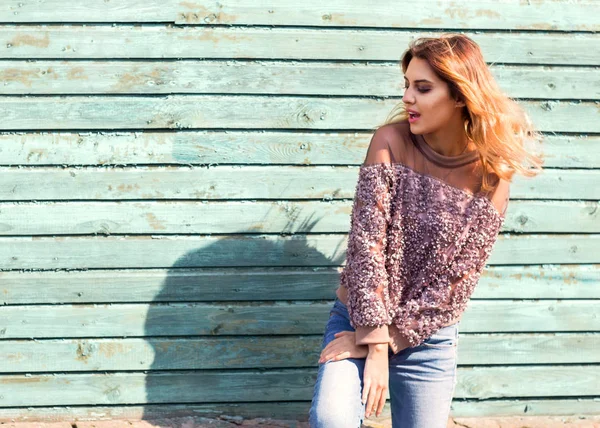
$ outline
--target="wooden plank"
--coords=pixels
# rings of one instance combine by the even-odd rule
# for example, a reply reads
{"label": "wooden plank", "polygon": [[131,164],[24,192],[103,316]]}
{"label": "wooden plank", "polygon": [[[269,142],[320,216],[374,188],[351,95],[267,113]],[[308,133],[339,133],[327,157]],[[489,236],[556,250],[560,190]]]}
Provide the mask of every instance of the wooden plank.
{"label": "wooden plank", "polygon": [[600,201],[594,201],[580,202],[575,205],[569,205],[574,202],[558,201],[509,201],[503,231],[526,233],[555,233],[576,232],[580,233],[600,231]]}
{"label": "wooden plank", "polygon": [[[387,61],[397,61],[408,46],[411,38],[437,36],[442,32],[424,31],[376,29],[360,30],[305,28],[201,27],[161,25],[144,26],[136,25],[121,25],[117,26],[91,25],[84,27],[78,25],[41,27],[34,25],[1,25],[0,30],[0,45],[5,46],[0,55],[0,59],[100,59],[105,58],[134,59],[200,58],[207,59],[289,59]],[[467,31],[468,35],[480,46],[487,63],[519,64],[556,64],[575,65],[572,58],[576,58],[576,65],[596,65],[600,54],[600,35],[593,33],[570,33],[522,32],[507,33]]]}
{"label": "wooden plank", "polygon": [[[278,302],[230,302],[226,304],[188,303],[149,304],[120,304],[0,306],[0,330],[2,339],[60,338],[85,337],[131,337],[209,335],[265,335],[322,334],[331,308],[331,303],[299,302],[290,303]],[[600,330],[600,307],[592,300],[490,301],[471,301],[460,322],[460,331],[467,333],[519,332],[579,332]]]}
{"label": "wooden plank", "polygon": [[[281,268],[253,268],[185,269],[102,270],[80,271],[0,271],[0,304],[8,305],[29,304],[98,303],[110,302],[115,303],[135,302],[144,303],[207,301],[328,300],[332,302],[339,282],[339,272],[337,267]],[[600,265],[563,265],[503,266],[490,266],[485,269],[471,299],[600,299]]]}
{"label": "wooden plank", "polygon": [[490,266],[485,269],[472,296],[473,299],[495,299],[499,298],[510,299],[520,298],[525,299],[597,299],[600,294],[600,290],[592,291],[597,285],[600,278],[600,265],[568,265],[519,266]]}
{"label": "wooden plank", "polygon": [[123,405],[69,406],[57,406],[47,407],[41,406],[13,408],[0,408],[0,422],[28,422],[35,421],[52,422],[71,421],[118,420],[141,420],[188,417],[195,416],[217,418],[224,415],[233,416],[239,415],[245,418],[263,418],[268,417],[280,419],[307,419],[310,401],[299,401],[295,402],[239,403],[207,403],[165,404]]}
{"label": "wooden plank", "polygon": [[587,398],[584,397],[575,399],[567,399],[553,398],[544,400],[543,398],[537,399],[530,399],[486,400],[453,400],[451,407],[451,411],[454,416],[471,417],[508,416],[555,416],[574,415],[582,417],[580,423],[585,423],[585,415],[600,415],[600,400],[597,398]]}
{"label": "wooden plank", "polygon": [[[5,83],[0,88],[0,95],[48,94],[169,94],[173,93],[206,94],[245,94],[371,96],[402,96],[404,86],[397,62],[385,64],[314,63],[249,61],[207,61],[181,60],[172,62],[154,61],[66,61],[62,62],[41,60],[33,62],[13,61],[4,61],[0,74],[0,79]],[[506,93],[513,98],[544,99],[569,99],[594,100],[600,98],[600,84],[598,74],[593,67],[504,66],[492,65],[490,69]]]}
{"label": "wooden plank", "polygon": [[79,371],[166,370],[211,369],[264,368],[282,368],[316,366],[320,352],[319,347],[322,340],[320,336],[294,336],[272,337],[258,337],[200,338],[96,339],[80,340],[72,339],[23,341],[0,340],[0,366],[4,373],[64,372]]}
{"label": "wooden plank", "polygon": [[[244,368],[296,368],[316,366],[321,351],[322,335],[300,336],[276,336],[179,338],[113,339],[80,339],[0,340],[0,365],[3,373],[97,371],[178,370],[238,369],[242,363]],[[597,351],[600,344],[600,333],[464,334],[461,330],[458,351],[458,365],[521,364],[547,364],[600,363],[600,356]]]}
{"label": "wooden plank", "polygon": [[[0,112],[4,118],[3,130],[109,129],[174,129],[197,128],[300,129],[368,129],[383,122],[388,114],[401,101],[397,99],[293,97],[198,95],[170,95],[165,97],[147,96],[132,97],[122,96],[103,96],[87,97],[79,96],[59,97],[55,96],[26,98],[8,96],[0,97]],[[600,112],[594,102],[536,101],[519,101],[540,131],[549,132],[600,133]]]}
{"label": "wooden plank", "polygon": [[[130,373],[30,375],[5,375],[0,378],[0,384],[13,392],[2,397],[2,406],[26,406],[33,401],[42,406],[106,404],[229,402],[235,401],[264,402],[303,400],[311,400],[316,376],[316,368],[306,369],[274,370],[256,372],[250,370],[190,372]],[[596,378],[600,375],[600,366],[559,365],[555,366],[481,367],[468,368],[459,366],[457,383],[454,398],[476,398],[537,397],[543,392],[547,397],[558,396],[562,398],[599,394]],[[61,389],[61,394],[51,393]]]}
{"label": "wooden plank", "polygon": [[[204,201],[182,201],[134,202],[122,201],[118,202],[96,202],[0,203],[0,235],[20,236],[24,235],[147,234],[279,233],[347,233],[350,227],[352,201],[259,201],[252,203],[237,201],[216,201],[208,203]],[[600,233],[600,201],[517,201],[510,202],[502,232],[537,233]],[[313,218],[320,221],[311,222]]]}
{"label": "wooden plank", "polygon": [[484,334],[465,334],[459,333],[458,364],[463,365],[495,364],[500,365],[525,364],[557,364],[584,363],[589,364],[600,363],[600,355],[598,351],[600,344],[600,333],[558,333]]}
{"label": "wooden plank", "polygon": [[227,372],[222,371],[159,373],[119,373],[30,375],[5,375],[0,378],[0,386],[4,390],[10,390],[12,394],[3,394],[0,399],[3,407],[12,406],[28,406],[33,402],[39,405],[92,405],[156,403],[205,403],[245,401],[251,402],[286,401],[310,399],[308,395],[314,384],[315,378],[313,370],[239,371]]}
{"label": "wooden plank", "polygon": [[218,5],[209,1],[181,2],[174,0],[128,0],[125,6],[116,2],[105,2],[81,1],[68,8],[60,8],[65,5],[59,0],[47,0],[40,4],[31,4],[15,0],[7,0],[7,6],[0,11],[0,22],[12,23],[53,22],[61,23],[78,22],[171,22],[179,24],[218,25],[256,25],[342,27],[350,26],[369,27],[418,28],[492,29],[571,31],[599,31],[600,25],[592,18],[600,14],[597,3],[592,0],[580,0],[575,3],[564,0],[533,2],[479,0],[475,2],[457,1],[451,3],[441,0],[422,0],[421,7],[413,9],[408,16],[403,8],[393,1],[381,1],[374,4],[364,0],[334,0],[324,4],[314,1],[306,1],[300,10],[292,0],[282,0],[268,6],[237,0]]}
{"label": "wooden plank", "polygon": [[[125,419],[132,420],[143,420],[196,416],[200,416],[217,418],[222,415],[239,416],[246,418],[265,418],[307,420],[310,406],[310,399],[305,401],[253,403],[162,404],[130,405],[67,406],[0,408],[0,421],[15,422],[81,420]],[[563,399],[555,398],[546,399],[524,398],[520,399],[461,400],[455,399],[452,403],[451,416],[456,417],[509,416],[549,416],[580,415],[583,419],[584,415],[600,414],[600,400],[592,398]],[[390,417],[389,400],[385,405],[382,417]]]}
{"label": "wooden plank", "polygon": [[564,366],[528,366],[463,367],[458,369],[458,376],[455,397],[460,398],[475,398],[479,400],[491,398],[514,397],[544,397],[558,396],[562,397],[577,396],[591,396],[600,394],[599,386],[597,380],[600,376],[600,365],[566,365]]}
{"label": "wooden plank", "polygon": [[[548,135],[544,137],[543,148],[535,151],[544,155],[544,167],[551,167],[576,168],[597,168],[595,159],[597,149],[600,154],[600,141],[596,141],[594,137],[580,136],[554,136]],[[590,156],[590,160],[584,160],[585,156],[577,148],[584,144]]]}
{"label": "wooden plank", "polygon": [[[129,167],[117,168],[95,167],[72,167],[68,168],[46,167],[0,167],[0,178],[3,184],[0,188],[0,201],[89,200],[111,200],[120,201],[146,199],[155,200],[169,199],[174,200],[188,199],[219,200],[249,199],[253,201],[260,199],[321,199],[328,202],[337,199],[353,199],[355,191],[359,167],[329,166],[299,167],[295,166],[223,166],[206,165],[206,167]],[[511,199],[600,200],[600,186],[589,186],[589,182],[600,182],[600,170],[581,170],[547,169],[534,178],[514,177],[510,195]],[[582,215],[594,216],[594,202],[589,202]],[[534,219],[527,218],[527,222],[532,223]]]}
{"label": "wooden plank", "polygon": [[[28,269],[155,268],[227,267],[339,266],[344,261],[348,235],[319,234],[315,235],[295,235],[282,237],[271,235],[178,236],[164,235],[160,236],[78,237],[0,237],[0,269],[11,270]],[[525,264],[598,263],[600,255],[597,251],[600,235],[520,235],[501,234],[487,263],[519,265]]]}
{"label": "wooden plank", "polygon": [[[8,271],[0,272],[0,303],[5,305],[43,303],[156,302],[216,301],[289,300],[333,300],[339,279],[338,268],[266,268],[261,268],[178,269],[108,270],[74,271]],[[564,275],[574,278],[564,286],[571,289],[568,295],[576,293],[575,289],[586,288],[589,293],[583,292],[584,296],[599,296],[597,287],[587,287],[588,270],[582,271],[583,267],[576,267],[571,270],[560,269]],[[589,272],[598,272],[597,268]]]}
{"label": "wooden plank", "polygon": [[[145,165],[168,164],[180,165],[223,164],[228,163],[250,165],[254,164],[309,165],[361,165],[373,132],[331,132],[235,131],[181,131],[175,132],[51,132],[47,133],[15,132],[0,133],[0,165],[107,165]],[[590,136],[546,135],[542,147],[535,147],[533,151],[544,154],[544,166],[550,168],[600,168],[600,136]]]}

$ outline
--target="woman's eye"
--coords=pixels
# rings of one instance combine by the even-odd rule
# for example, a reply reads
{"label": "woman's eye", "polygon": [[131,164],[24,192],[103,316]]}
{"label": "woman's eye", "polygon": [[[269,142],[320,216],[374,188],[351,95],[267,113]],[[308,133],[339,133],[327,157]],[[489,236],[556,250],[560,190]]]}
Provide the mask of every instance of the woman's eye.
{"label": "woman's eye", "polygon": [[[421,93],[425,93],[429,91],[431,89],[429,88],[417,88],[417,90]],[[409,88],[405,86],[404,89],[405,90],[406,90]]]}

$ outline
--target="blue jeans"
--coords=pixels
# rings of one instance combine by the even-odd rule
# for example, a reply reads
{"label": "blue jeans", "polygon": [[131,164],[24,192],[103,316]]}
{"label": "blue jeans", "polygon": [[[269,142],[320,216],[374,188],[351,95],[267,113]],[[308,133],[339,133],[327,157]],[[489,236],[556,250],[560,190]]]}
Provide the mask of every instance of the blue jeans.
{"label": "blue jeans", "polygon": [[[389,349],[389,390],[392,424],[393,428],[446,428],[453,394],[456,384],[457,363],[458,323],[441,328],[419,346],[406,348],[394,354]],[[347,428],[360,427],[365,415],[365,405],[361,403],[365,358],[349,358],[339,361],[320,363],[309,415],[310,428]],[[350,324],[347,307],[336,298],[325,329],[321,350],[334,339],[334,334],[344,330],[355,331]]]}

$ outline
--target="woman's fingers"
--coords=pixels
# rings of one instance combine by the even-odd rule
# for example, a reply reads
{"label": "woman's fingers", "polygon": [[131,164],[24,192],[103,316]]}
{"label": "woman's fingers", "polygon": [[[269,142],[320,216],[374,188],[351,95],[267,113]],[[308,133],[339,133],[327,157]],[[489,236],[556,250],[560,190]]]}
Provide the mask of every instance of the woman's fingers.
{"label": "woman's fingers", "polygon": [[328,361],[329,360],[336,355],[342,351],[338,350],[337,351],[337,347],[335,343],[331,342],[322,350],[319,361],[320,362]]}
{"label": "woman's fingers", "polygon": [[325,356],[326,354],[330,354],[332,350],[336,347],[337,347],[337,342],[338,341],[334,340],[330,342],[329,342],[322,351],[321,354],[321,356]]}
{"label": "woman's fingers", "polygon": [[370,399],[372,396],[372,401],[371,399],[369,400],[370,404],[368,408],[367,414],[369,418],[373,414],[374,408],[378,405],[379,395],[379,391],[375,386],[371,386]]}
{"label": "woman's fingers", "polygon": [[381,414],[385,405],[386,401],[387,389],[383,389],[380,398],[379,405],[376,411],[376,415],[378,418]]}
{"label": "woman's fingers", "polygon": [[380,412],[381,403],[382,397],[385,397],[384,392],[385,392],[383,388],[379,388],[378,391],[377,397],[373,406],[372,411],[376,416],[379,416]]}
{"label": "woman's fingers", "polygon": [[365,379],[363,386],[362,396],[361,399],[361,403],[365,404],[365,409],[369,409],[368,408],[366,405],[367,399],[369,394],[370,382],[369,380]]}
{"label": "woman's fingers", "polygon": [[[348,350],[356,345],[354,345],[353,342],[348,342],[348,339],[341,339],[341,337],[349,335],[355,333],[351,331],[342,331],[335,334],[336,338],[328,343],[321,352],[319,359],[319,363],[330,360],[332,358],[336,357],[336,361],[348,358],[352,355],[352,350]],[[346,355],[341,357],[338,356],[343,353]]]}
{"label": "woman's fingers", "polygon": [[332,361],[339,361],[350,357],[350,355],[351,355],[349,351],[344,351],[332,349],[331,351],[326,353],[322,354],[319,360],[319,362],[323,362],[331,360]]}
{"label": "woman's fingers", "polygon": [[369,389],[366,407],[365,412],[366,417],[370,417],[372,410],[373,407],[376,402],[377,396],[377,389],[375,385],[371,385]]}
{"label": "woman's fingers", "polygon": [[334,340],[335,341],[332,341],[322,350],[321,355],[323,357],[327,355],[331,355],[337,348],[338,342]]}
{"label": "woman's fingers", "polygon": [[350,354],[350,352],[346,351],[338,354],[334,357],[334,361],[339,361],[344,359],[349,358]]}
{"label": "woman's fingers", "polygon": [[386,401],[386,389],[380,387],[372,386],[371,390],[369,393],[369,400],[366,407],[365,412],[365,417],[370,417],[374,412],[378,416],[380,416]]}
{"label": "woman's fingers", "polygon": [[355,336],[355,331],[341,331],[336,333],[335,334],[335,338],[328,343],[321,352],[319,357],[318,364],[332,360],[337,361],[349,358],[365,358],[368,354],[368,345],[356,345],[354,340]]}

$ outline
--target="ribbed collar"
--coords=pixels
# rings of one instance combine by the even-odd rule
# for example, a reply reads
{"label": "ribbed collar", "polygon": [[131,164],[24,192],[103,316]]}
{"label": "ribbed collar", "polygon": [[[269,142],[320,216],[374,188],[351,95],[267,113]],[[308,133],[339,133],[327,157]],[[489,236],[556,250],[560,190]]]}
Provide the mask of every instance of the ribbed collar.
{"label": "ribbed collar", "polygon": [[469,151],[457,156],[446,156],[437,152],[430,147],[425,140],[422,135],[410,134],[417,147],[423,154],[427,158],[431,161],[439,165],[447,167],[459,167],[474,161],[480,156],[478,150]]}

